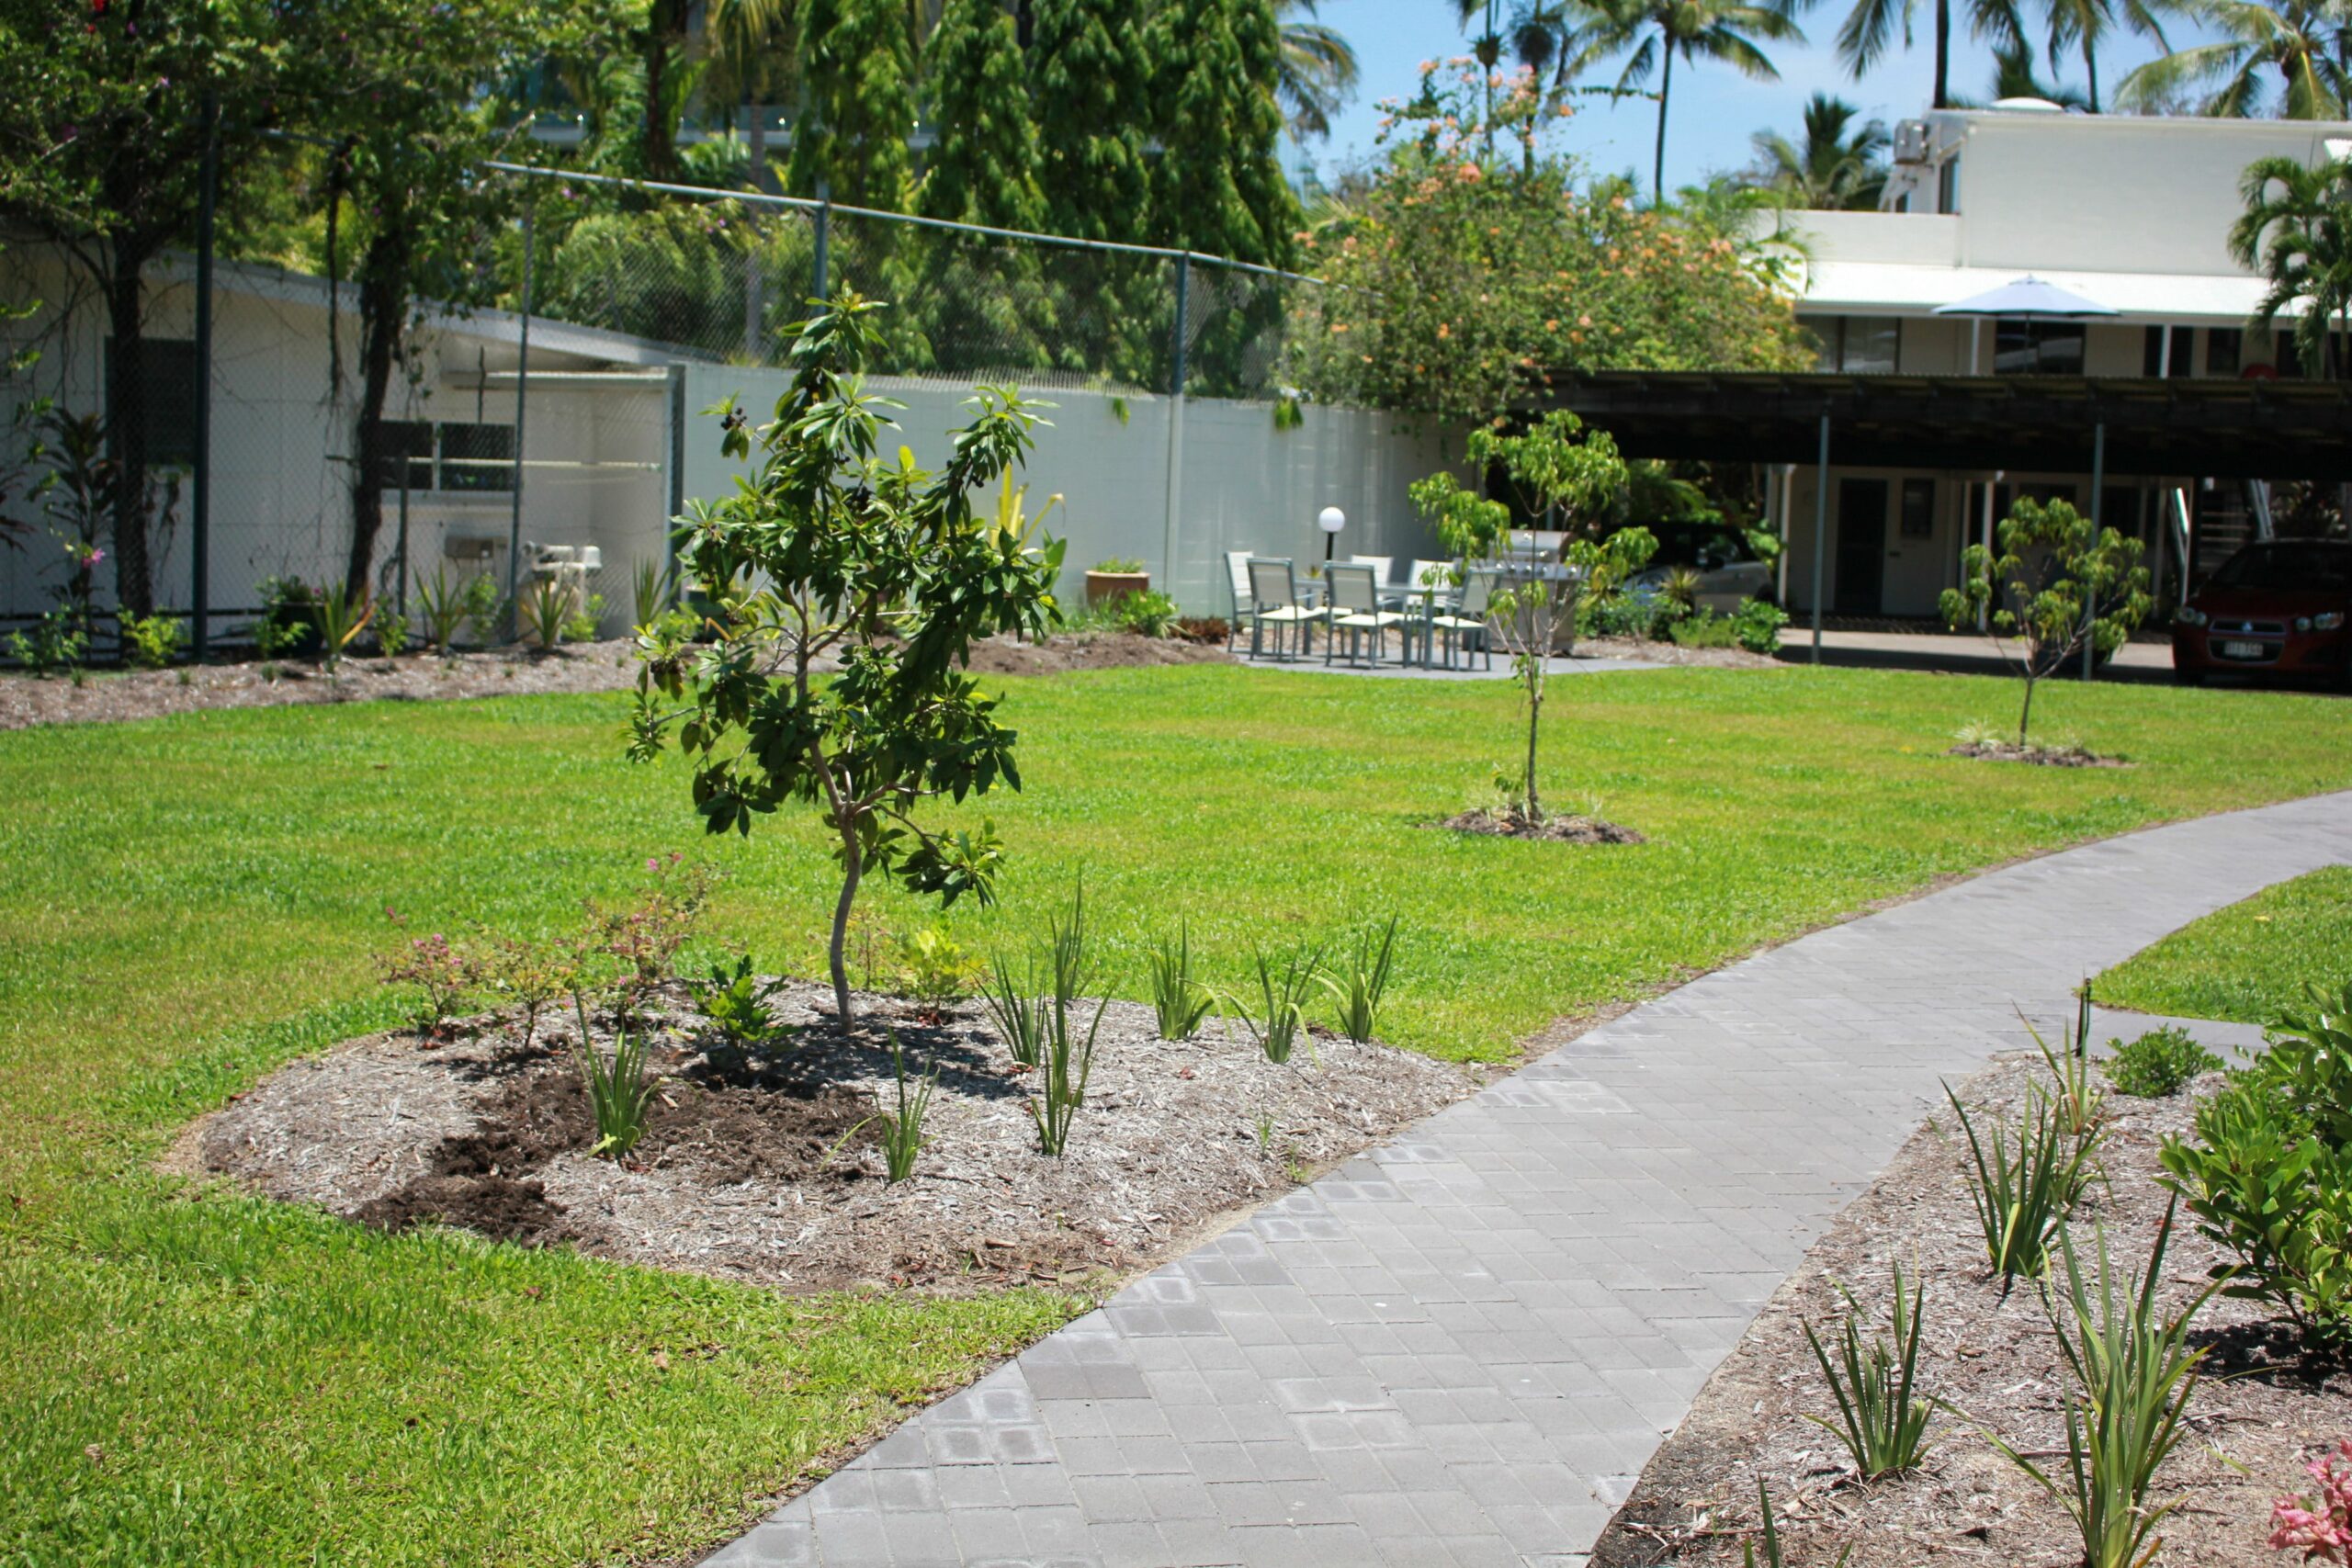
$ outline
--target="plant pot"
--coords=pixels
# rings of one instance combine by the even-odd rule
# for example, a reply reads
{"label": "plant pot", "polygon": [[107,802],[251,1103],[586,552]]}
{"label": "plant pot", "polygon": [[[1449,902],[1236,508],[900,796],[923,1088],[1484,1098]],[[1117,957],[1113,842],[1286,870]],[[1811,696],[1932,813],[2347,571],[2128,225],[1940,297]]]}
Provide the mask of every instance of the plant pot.
{"label": "plant pot", "polygon": [[1149,574],[1142,572],[1132,573],[1089,570],[1085,573],[1085,602],[1091,609],[1129,594],[1148,592],[1150,585]]}

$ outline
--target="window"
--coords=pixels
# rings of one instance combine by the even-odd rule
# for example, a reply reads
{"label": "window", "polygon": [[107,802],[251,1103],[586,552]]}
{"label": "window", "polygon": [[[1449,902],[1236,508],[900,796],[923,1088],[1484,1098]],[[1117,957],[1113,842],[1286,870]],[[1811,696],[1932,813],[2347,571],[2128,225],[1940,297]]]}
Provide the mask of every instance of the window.
{"label": "window", "polygon": [[[124,417],[136,422],[142,434],[146,461],[158,466],[193,466],[197,457],[195,410],[197,389],[197,362],[194,341],[143,338],[137,344],[135,360],[123,378]],[[110,339],[107,346],[108,373],[113,372],[114,344]]]}
{"label": "window", "polygon": [[378,473],[379,485],[386,490],[401,489],[404,464],[408,490],[414,491],[510,493],[514,480],[514,441],[512,425],[453,422],[385,421],[379,427]]}
{"label": "window", "polygon": [[2205,374],[2210,377],[2234,377],[2239,373],[2243,339],[2243,330],[2232,328],[2211,328],[2207,330],[2207,343]]}
{"label": "window", "polygon": [[1902,323],[1898,318],[1807,316],[1799,318],[1799,324],[1813,334],[1817,344],[1816,368],[1823,372],[1873,375],[1896,373],[1898,367]]}
{"label": "window", "polygon": [[1955,215],[1960,210],[1958,189],[1959,156],[1955,154],[1942,163],[1938,169],[1938,212]]}
{"label": "window", "polygon": [[1905,539],[1928,539],[1933,534],[1936,485],[1933,479],[1915,478],[1904,480],[1901,496],[1900,536]]}
{"label": "window", "polygon": [[2030,318],[2005,318],[1996,321],[1994,373],[2003,375],[2075,376],[2084,373],[2085,328],[2080,321]]}

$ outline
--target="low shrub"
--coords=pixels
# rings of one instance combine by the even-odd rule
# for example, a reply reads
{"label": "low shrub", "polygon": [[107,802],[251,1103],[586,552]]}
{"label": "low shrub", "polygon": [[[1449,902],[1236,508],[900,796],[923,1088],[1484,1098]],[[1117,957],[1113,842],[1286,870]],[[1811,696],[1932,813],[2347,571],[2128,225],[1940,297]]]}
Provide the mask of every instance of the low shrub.
{"label": "low shrub", "polygon": [[2277,1499],[2273,1505],[2272,1531],[2267,1541],[2271,1550],[2301,1550],[2306,1562],[2352,1564],[2352,1438],[2339,1440],[2336,1452],[2312,1461],[2305,1468],[2319,1486],[2315,1497],[2292,1496]]}
{"label": "low shrub", "polygon": [[2110,1086],[2120,1094],[2138,1098],[2171,1097],[2197,1076],[2222,1068],[2223,1062],[2179,1026],[2166,1026],[2144,1032],[2128,1043],[2116,1039],[2109,1041],[2110,1053],[2102,1069]]}
{"label": "low shrub", "polygon": [[1742,602],[1730,620],[1738,646],[1749,652],[1768,657],[1778,652],[1780,645],[1780,631],[1788,624],[1789,616],[1779,605],[1758,599],[1748,599]]}
{"label": "low shrub", "polygon": [[[481,970],[472,951],[462,942],[453,943],[440,931],[423,936],[404,938],[401,947],[378,958],[379,978],[386,985],[413,986],[418,990],[421,1006],[411,1015],[422,1037],[436,1038],[445,1033],[451,1020],[460,1011],[468,996],[481,986]],[[397,927],[406,927],[406,919],[388,907],[386,916]]]}
{"label": "low shrub", "polygon": [[603,961],[622,1023],[634,1019],[648,996],[673,977],[676,954],[696,928],[709,894],[710,875],[706,867],[683,865],[683,856],[675,851],[666,857],[649,857],[645,863],[650,879],[631,904],[621,907],[590,906],[582,956]]}
{"label": "low shrub", "polygon": [[1178,606],[1171,597],[1157,591],[1147,590],[1121,595],[1112,603],[1111,612],[1114,624],[1122,629],[1139,636],[1155,638],[1168,636],[1179,619]]}
{"label": "low shrub", "polygon": [[1179,616],[1172,628],[1175,636],[1189,641],[1201,644],[1222,644],[1230,637],[1230,627],[1227,618],[1216,616]]}
{"label": "low shrub", "polygon": [[982,966],[978,957],[955,941],[943,928],[932,925],[899,940],[899,985],[904,996],[933,1008],[944,1007],[969,995],[981,977]]}
{"label": "low shrub", "polygon": [[1673,623],[1668,628],[1669,637],[1676,645],[1687,648],[1731,648],[1737,644],[1736,625],[1732,619],[1718,616],[1709,608],[1702,607],[1696,614]]}
{"label": "low shrub", "polygon": [[318,649],[321,641],[317,619],[317,593],[307,584],[294,578],[270,577],[263,580],[257,590],[263,607],[262,616],[253,626],[255,647],[265,660],[306,655]]}
{"label": "low shrub", "polygon": [[2224,1295],[2267,1303],[2285,1314],[2310,1345],[2335,1351],[2352,1348],[2352,985],[2337,998],[2313,989],[2311,1011],[2282,1018],[2272,1029],[2269,1049],[2230,1074],[2229,1086],[2197,1109],[2195,1143],[2175,1138],[2161,1151],[2169,1186],[2198,1221],[2200,1233],[2232,1253],[2233,1260],[2215,1267]]}
{"label": "low shrub", "polygon": [[168,665],[178,651],[185,633],[179,617],[163,613],[144,616],[124,614],[119,619],[123,657],[133,667],[144,670],[161,669]]}
{"label": "low shrub", "polygon": [[540,1015],[578,987],[581,964],[576,948],[568,942],[502,935],[479,926],[472,953],[475,976],[481,987],[517,1010],[523,1028],[522,1045],[526,1050],[531,1045]]}
{"label": "low shrub", "polygon": [[767,1010],[766,1001],[785,984],[781,979],[763,982],[754,973],[752,959],[746,953],[737,955],[731,964],[722,960],[712,963],[707,979],[694,986],[697,1005],[729,1044],[745,1050],[772,1044],[794,1032],[775,1022]]}
{"label": "low shrub", "polygon": [[77,615],[66,610],[53,610],[43,615],[29,629],[11,632],[6,640],[10,656],[35,676],[47,676],[62,671],[78,671],[87,646],[87,635]]}
{"label": "low shrub", "polygon": [[1579,595],[1575,604],[1575,634],[1580,637],[1643,637],[1651,636],[1665,601],[1641,599],[1621,592]]}
{"label": "low shrub", "polygon": [[1115,575],[1134,575],[1143,573],[1146,570],[1145,562],[1137,558],[1114,557],[1100,561],[1091,570],[1097,573]]}

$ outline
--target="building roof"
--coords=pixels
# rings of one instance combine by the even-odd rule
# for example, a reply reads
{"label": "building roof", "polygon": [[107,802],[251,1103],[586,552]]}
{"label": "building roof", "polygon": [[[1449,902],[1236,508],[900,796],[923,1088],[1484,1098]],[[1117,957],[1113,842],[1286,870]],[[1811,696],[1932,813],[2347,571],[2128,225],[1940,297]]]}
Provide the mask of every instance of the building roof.
{"label": "building roof", "polygon": [[1830,461],[1835,466],[2080,474],[2092,468],[2095,431],[2105,425],[2105,472],[2113,476],[2252,478],[2352,481],[2352,383],[2292,381],[1614,372],[1559,378],[1544,402],[1572,410],[1635,457],[1813,464],[1818,459],[1822,418],[1828,416]]}

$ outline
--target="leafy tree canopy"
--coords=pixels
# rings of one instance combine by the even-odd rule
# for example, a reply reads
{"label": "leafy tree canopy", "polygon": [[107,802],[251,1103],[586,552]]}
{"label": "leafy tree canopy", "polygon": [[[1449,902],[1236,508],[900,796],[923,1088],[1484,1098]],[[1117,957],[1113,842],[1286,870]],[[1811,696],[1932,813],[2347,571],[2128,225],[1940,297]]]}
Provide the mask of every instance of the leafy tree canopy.
{"label": "leafy tree canopy", "polygon": [[1546,106],[1533,72],[1510,74],[1497,100],[1495,150],[1489,153],[1478,102],[1484,76],[1472,62],[1425,69],[1420,94],[1409,104],[1385,106],[1385,159],[1364,187],[1308,235],[1301,265],[1337,287],[1305,292],[1293,335],[1292,379],[1318,398],[1430,414],[1448,423],[1489,423],[1567,375],[1611,368],[1800,370],[1811,363],[1769,248],[1751,231],[1752,208],[1709,194],[1663,207],[1638,208],[1623,182],[1581,182],[1579,166],[1547,144],[1569,111]]}

